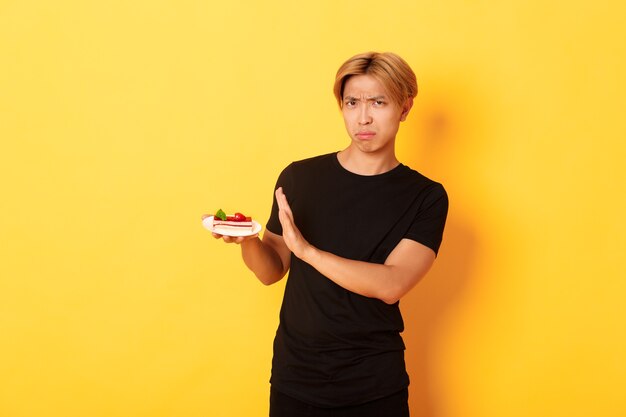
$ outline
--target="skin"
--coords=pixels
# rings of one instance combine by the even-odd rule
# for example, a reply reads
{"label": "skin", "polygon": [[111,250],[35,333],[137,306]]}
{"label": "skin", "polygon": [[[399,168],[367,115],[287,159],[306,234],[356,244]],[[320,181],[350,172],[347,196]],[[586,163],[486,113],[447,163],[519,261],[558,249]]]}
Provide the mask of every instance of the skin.
{"label": "skin", "polygon": [[[236,238],[214,234],[215,238],[240,245],[244,262],[263,284],[269,285],[281,280],[289,270],[291,253],[311,265],[326,277],[347,290],[365,296],[379,299],[388,304],[395,303],[420,281],[426,274],[435,260],[435,254],[432,249],[410,239],[402,239],[389,255],[384,264],[377,264],[343,258],[312,246],[300,232],[283,190],[276,189],[276,197],[279,208],[279,217],[283,230],[282,237],[266,230],[261,240],[258,235]],[[377,175],[388,171],[400,164],[395,155],[395,138],[401,122],[405,120],[412,106],[412,98],[400,104],[391,101],[382,84],[371,75],[351,76],[345,84],[342,111],[346,129],[351,140],[349,146],[338,154],[339,161],[346,170],[362,175]]]}

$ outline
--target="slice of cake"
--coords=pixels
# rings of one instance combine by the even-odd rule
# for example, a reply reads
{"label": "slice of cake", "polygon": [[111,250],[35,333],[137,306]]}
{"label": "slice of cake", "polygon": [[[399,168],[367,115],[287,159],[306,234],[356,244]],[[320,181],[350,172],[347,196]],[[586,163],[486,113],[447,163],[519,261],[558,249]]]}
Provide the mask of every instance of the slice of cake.
{"label": "slice of cake", "polygon": [[222,211],[220,209],[213,219],[213,231],[218,234],[228,234],[234,231],[241,231],[252,232],[253,228],[253,225],[251,217],[247,217],[241,213],[236,213],[233,215],[227,215]]}

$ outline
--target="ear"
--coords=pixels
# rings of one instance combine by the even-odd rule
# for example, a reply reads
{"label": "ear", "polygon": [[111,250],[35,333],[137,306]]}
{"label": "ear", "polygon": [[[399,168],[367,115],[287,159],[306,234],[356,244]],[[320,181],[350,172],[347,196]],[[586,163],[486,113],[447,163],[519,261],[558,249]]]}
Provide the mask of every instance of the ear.
{"label": "ear", "polygon": [[403,106],[402,107],[402,111],[400,121],[405,121],[413,105],[413,98],[409,97],[405,102]]}

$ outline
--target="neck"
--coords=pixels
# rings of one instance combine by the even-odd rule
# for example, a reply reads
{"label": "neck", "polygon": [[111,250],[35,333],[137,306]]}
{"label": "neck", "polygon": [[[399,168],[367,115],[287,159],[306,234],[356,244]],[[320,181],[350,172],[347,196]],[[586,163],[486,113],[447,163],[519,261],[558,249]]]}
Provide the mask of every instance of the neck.
{"label": "neck", "polygon": [[363,175],[378,175],[389,171],[395,168],[399,163],[394,152],[380,154],[376,152],[370,153],[365,153],[356,151],[351,147],[349,147],[339,152],[337,156],[340,163],[345,169],[356,174]]}

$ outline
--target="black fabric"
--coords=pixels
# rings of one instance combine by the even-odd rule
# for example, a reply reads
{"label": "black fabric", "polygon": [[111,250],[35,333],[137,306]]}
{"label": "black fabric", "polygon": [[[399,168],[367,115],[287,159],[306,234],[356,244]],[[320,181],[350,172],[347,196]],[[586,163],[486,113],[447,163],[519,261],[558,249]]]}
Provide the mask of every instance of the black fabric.
{"label": "black fabric", "polygon": [[284,394],[274,389],[271,390],[270,399],[270,410],[269,417],[409,417],[408,392],[406,388],[399,392],[383,398],[354,406],[335,407],[331,408],[318,407],[298,400]]}
{"label": "black fabric", "polygon": [[[392,394],[408,386],[409,381],[404,362],[404,344],[400,335],[404,326],[398,303],[389,305],[380,300],[366,297],[347,291],[322,275],[312,267],[292,255],[290,269],[280,314],[280,324],[275,338],[271,383],[274,388],[301,401],[323,407],[343,406],[363,403]],[[336,152],[292,163],[280,174],[276,187],[282,186],[294,214],[296,224],[306,239],[317,248],[345,258],[383,264],[392,249],[404,238],[412,239],[438,252],[447,215],[448,199],[443,186],[401,164],[387,173],[371,176],[357,175],[346,170],[339,164]],[[275,197],[272,212],[266,228],[276,234],[282,234]]]}

